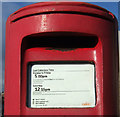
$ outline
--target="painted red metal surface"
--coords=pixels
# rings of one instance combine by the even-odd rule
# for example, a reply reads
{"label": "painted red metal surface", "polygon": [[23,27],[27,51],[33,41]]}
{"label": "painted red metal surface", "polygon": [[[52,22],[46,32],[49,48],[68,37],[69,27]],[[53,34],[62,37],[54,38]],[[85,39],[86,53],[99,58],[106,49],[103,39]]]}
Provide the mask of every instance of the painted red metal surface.
{"label": "painted red metal surface", "polygon": [[[115,18],[106,10],[100,7],[89,4],[76,2],[50,2],[46,3],[40,3],[31,5],[21,9],[10,16],[7,21],[6,34],[6,45],[5,68],[5,115],[116,115],[118,107],[117,100],[118,94],[117,90],[118,86],[118,56],[117,33],[117,22]],[[88,108],[80,109],[82,108],[66,109],[31,109],[26,106],[26,70],[27,70],[26,66],[28,62],[33,61],[72,61],[70,60],[79,61],[85,60],[87,61],[94,61],[96,68],[96,107],[92,108]],[[87,35],[94,35],[98,37],[98,44],[93,48],[78,48],[74,50],[64,52],[56,50],[48,50],[44,47],[38,47],[26,49],[26,46],[30,44],[28,39],[27,44],[23,45],[23,40],[28,36],[35,35],[44,36],[48,34],[53,34],[53,35],[57,33],[62,34],[63,32],[68,34],[75,33]]]}

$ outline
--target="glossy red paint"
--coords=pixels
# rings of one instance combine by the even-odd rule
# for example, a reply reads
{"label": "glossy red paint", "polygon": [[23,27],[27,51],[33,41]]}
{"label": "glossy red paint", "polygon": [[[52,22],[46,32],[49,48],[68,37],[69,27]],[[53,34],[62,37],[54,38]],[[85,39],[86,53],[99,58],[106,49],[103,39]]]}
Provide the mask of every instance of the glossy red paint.
{"label": "glossy red paint", "polygon": [[[100,7],[93,5],[85,3],[73,2],[46,2],[44,3],[39,3],[28,6],[17,11],[10,16],[7,21],[6,28],[6,45],[5,68],[5,115],[116,115],[118,107],[117,101],[118,93],[118,54],[117,25],[117,21],[115,17],[108,11]],[[27,63],[32,61],[91,61],[95,63],[96,71],[96,106],[93,108],[89,108],[51,109],[31,109],[26,106],[26,77]],[[98,37],[98,42],[96,46],[92,48],[78,48],[74,50],[67,51],[51,50],[45,48],[47,47],[26,47],[30,45],[29,40],[31,38],[25,38],[30,37],[34,38],[36,35],[43,36],[56,36],[64,34],[71,35],[74,33],[77,35],[87,36],[89,37],[90,35]],[[27,43],[23,43],[25,39],[27,39]],[[69,40],[68,43],[69,46]]]}

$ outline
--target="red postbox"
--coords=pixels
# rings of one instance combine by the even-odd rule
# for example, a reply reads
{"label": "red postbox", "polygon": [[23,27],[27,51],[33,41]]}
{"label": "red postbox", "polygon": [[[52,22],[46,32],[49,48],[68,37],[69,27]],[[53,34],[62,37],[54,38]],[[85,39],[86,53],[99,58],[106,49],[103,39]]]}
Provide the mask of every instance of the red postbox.
{"label": "red postbox", "polygon": [[6,38],[5,79],[5,115],[74,115],[117,115],[118,105],[118,54],[117,25],[117,21],[114,15],[108,11],[100,7],[93,5],[85,3],[77,2],[45,2],[43,3],[39,3],[27,6],[17,11],[10,16],[7,21]]}

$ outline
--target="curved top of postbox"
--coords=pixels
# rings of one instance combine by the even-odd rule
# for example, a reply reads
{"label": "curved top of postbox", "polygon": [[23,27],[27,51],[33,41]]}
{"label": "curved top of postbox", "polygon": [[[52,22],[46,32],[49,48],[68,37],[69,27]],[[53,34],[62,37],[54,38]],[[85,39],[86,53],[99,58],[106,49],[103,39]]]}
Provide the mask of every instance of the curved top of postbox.
{"label": "curved top of postbox", "polygon": [[22,8],[10,15],[10,20],[11,22],[15,22],[21,19],[32,16],[37,15],[44,14],[59,13],[68,14],[66,13],[71,14],[76,14],[87,15],[95,17],[97,17],[111,21],[113,21],[115,17],[112,13],[101,7],[87,3],[81,2],[41,2],[37,3],[30,5],[27,6]]}

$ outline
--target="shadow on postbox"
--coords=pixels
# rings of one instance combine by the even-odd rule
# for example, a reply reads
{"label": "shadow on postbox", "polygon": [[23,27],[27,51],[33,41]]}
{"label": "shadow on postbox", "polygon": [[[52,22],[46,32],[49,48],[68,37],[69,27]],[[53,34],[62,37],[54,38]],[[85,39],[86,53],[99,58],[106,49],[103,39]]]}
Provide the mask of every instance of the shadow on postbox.
{"label": "shadow on postbox", "polygon": [[[50,3],[43,3],[33,4],[34,8],[29,6],[23,9],[27,15],[13,20],[13,25],[20,26],[15,36],[21,33],[22,28],[24,27],[25,32],[22,34],[23,36],[20,47],[21,51],[21,62],[20,95],[19,100],[20,98],[19,113],[21,115],[59,115],[63,116],[76,115],[117,115],[117,93],[118,70],[117,31],[117,27],[115,17],[106,10],[100,7],[92,5],[86,3],[62,2],[52,2]],[[40,10],[50,9],[47,11],[42,13],[37,13]],[[30,8],[35,13],[30,16],[26,13],[31,13]],[[20,10],[18,15],[22,15],[20,13],[23,10]],[[54,12],[50,10],[54,7]],[[42,9],[40,6],[44,6]],[[37,5],[39,6],[39,10],[38,9]],[[17,80],[17,78],[12,78]]]}

